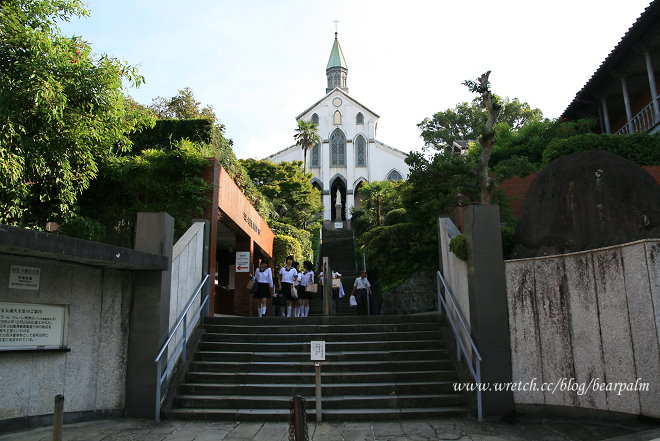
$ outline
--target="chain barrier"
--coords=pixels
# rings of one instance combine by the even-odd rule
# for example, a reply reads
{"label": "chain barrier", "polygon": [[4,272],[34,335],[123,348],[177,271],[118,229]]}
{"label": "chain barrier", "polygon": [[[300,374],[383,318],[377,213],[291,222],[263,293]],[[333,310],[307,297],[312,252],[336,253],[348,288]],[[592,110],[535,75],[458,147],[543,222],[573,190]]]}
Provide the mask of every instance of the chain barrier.
{"label": "chain barrier", "polygon": [[290,401],[289,430],[289,441],[309,441],[308,433],[307,418],[305,403],[305,399],[299,395],[295,395]]}

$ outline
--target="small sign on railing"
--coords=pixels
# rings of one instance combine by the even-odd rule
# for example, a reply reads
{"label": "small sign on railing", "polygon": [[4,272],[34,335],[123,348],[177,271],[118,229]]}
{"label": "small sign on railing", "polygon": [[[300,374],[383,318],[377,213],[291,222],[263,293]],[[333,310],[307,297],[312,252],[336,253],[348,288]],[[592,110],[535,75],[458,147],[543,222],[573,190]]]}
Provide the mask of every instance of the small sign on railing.
{"label": "small sign on railing", "polygon": [[325,361],[325,341],[310,341],[311,346],[310,355],[312,361]]}

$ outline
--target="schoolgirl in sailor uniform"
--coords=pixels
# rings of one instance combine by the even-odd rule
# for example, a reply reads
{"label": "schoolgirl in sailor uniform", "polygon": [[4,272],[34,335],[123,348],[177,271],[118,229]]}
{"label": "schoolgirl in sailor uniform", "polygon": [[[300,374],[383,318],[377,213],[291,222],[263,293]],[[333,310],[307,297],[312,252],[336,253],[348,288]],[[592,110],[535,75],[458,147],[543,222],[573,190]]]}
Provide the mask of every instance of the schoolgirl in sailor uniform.
{"label": "schoolgirl in sailor uniform", "polygon": [[309,309],[309,301],[312,295],[312,293],[307,292],[306,289],[307,284],[314,283],[314,272],[312,271],[313,265],[311,261],[304,261],[303,264],[304,268],[303,272],[298,274],[299,285],[298,288],[299,299],[301,304],[300,317],[308,317]]}
{"label": "schoolgirl in sailor uniform", "polygon": [[254,280],[256,284],[256,288],[254,296],[255,298],[260,299],[260,305],[258,308],[258,316],[263,317],[266,315],[267,303],[268,298],[270,298],[274,286],[273,281],[272,272],[269,266],[269,260],[261,260],[259,267],[255,272],[254,276]]}
{"label": "schoolgirl in sailor uniform", "polygon": [[300,279],[301,275],[299,262],[294,261],[292,265],[295,270],[296,270],[297,274],[295,278],[294,284],[294,288],[297,294],[297,298],[292,298],[293,314],[291,314],[295,317],[301,317],[300,298]]}
{"label": "schoolgirl in sailor uniform", "polygon": [[291,288],[295,281],[297,275],[297,271],[292,266],[293,260],[293,256],[287,256],[285,267],[281,268],[279,274],[279,285],[280,291],[284,294],[287,304],[287,317],[291,317],[292,309],[292,303]]}

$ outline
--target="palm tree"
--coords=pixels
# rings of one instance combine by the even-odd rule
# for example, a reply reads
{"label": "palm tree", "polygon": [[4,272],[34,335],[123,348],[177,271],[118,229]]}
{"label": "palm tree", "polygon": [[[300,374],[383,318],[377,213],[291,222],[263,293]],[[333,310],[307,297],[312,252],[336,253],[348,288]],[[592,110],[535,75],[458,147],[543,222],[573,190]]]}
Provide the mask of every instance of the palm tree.
{"label": "palm tree", "polygon": [[298,126],[295,130],[294,140],[296,141],[296,144],[300,145],[304,153],[304,172],[306,172],[306,159],[307,151],[311,149],[322,140],[318,134],[318,127],[316,123],[310,121],[306,121],[301,119],[302,120],[298,120]]}

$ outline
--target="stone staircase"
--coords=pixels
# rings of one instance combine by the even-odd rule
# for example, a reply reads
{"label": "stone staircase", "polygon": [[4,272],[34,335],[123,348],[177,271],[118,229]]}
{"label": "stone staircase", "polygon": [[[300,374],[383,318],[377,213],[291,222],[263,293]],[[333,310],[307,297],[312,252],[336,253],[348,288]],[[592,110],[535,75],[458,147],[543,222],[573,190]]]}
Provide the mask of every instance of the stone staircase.
{"label": "stone staircase", "polygon": [[227,420],[287,421],[290,400],[294,394],[301,394],[306,400],[308,414],[314,415],[314,367],[309,355],[311,340],[326,340],[326,360],[322,368],[323,420],[381,420],[468,414],[464,396],[453,391],[451,386],[457,377],[454,366],[441,335],[437,314],[409,316],[270,318],[215,317],[208,320],[197,351],[173,397],[163,412],[164,418]]}
{"label": "stone staircase", "polygon": [[[346,296],[338,301],[337,315],[352,315],[357,313],[356,308],[351,308],[348,301],[353,284],[358,275],[352,230],[348,227],[348,223],[344,222],[345,228],[339,229],[335,229],[329,224],[325,224],[323,228],[323,238],[320,251],[320,255],[329,258],[331,269],[342,274],[342,282]],[[315,295],[310,303],[310,314],[315,316],[322,315],[322,300],[320,295]]]}

